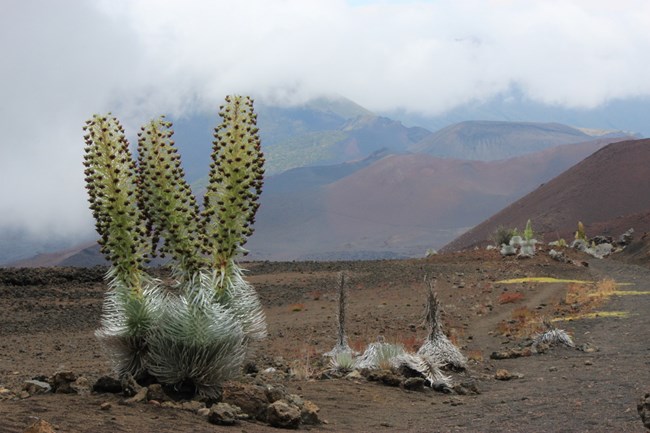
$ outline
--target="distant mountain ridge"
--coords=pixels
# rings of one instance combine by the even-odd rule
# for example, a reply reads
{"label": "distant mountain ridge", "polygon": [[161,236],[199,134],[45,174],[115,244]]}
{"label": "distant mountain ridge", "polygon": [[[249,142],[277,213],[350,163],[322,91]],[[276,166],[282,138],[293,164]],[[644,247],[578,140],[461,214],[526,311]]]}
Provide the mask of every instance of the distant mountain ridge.
{"label": "distant mountain ridge", "polygon": [[[404,126],[401,122],[377,115],[344,98],[319,98],[301,106],[280,107],[257,104],[258,124],[266,158],[266,170],[268,175],[277,174],[292,168],[340,163],[363,158],[383,148],[399,152],[406,151],[409,146],[432,132],[422,128]],[[210,154],[213,130],[219,120],[215,111],[214,115],[198,115],[188,118],[174,119],[175,140],[182,158],[184,168],[191,183],[207,175],[207,160]]]}
{"label": "distant mountain ridge", "polygon": [[[559,145],[582,142],[597,138],[577,128],[555,123],[514,122],[494,121],[466,121],[449,126],[427,136],[408,149],[415,153],[426,153],[435,156],[462,159],[488,161],[504,159],[535,152]],[[605,132],[606,138],[622,137],[627,135],[621,132],[613,133]]]}

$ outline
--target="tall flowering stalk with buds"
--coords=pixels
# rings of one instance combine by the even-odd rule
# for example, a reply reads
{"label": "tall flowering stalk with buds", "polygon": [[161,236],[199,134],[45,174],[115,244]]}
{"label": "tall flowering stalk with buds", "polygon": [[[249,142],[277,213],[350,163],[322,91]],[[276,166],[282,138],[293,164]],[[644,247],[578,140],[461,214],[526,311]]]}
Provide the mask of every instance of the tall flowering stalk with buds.
{"label": "tall flowering stalk with buds", "polygon": [[[94,117],[86,123],[86,177],[90,206],[96,219],[102,252],[112,264],[107,280],[110,289],[106,298],[101,328],[96,334],[107,346],[118,374],[154,375],[160,382],[177,386],[191,384],[202,395],[217,396],[221,382],[238,373],[251,341],[264,338],[266,331],[265,319],[255,291],[245,280],[236,261],[237,256],[246,252],[243,247],[251,233],[263,181],[263,159],[252,100],[247,97],[229,96],[219,112],[223,122],[216,128],[208,190],[201,210],[185,179],[173,138],[172,124],[163,118],[153,120],[142,127],[138,135],[138,159],[134,162],[122,127],[112,115]],[[172,259],[176,290],[172,294],[161,282],[148,275],[142,264],[158,252]]]}

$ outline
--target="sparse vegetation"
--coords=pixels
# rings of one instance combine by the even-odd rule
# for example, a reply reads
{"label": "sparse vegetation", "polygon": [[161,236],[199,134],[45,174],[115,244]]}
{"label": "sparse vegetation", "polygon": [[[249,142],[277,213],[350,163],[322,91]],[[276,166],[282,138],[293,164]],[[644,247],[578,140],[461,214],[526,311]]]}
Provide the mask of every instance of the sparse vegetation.
{"label": "sparse vegetation", "polygon": [[467,360],[453,343],[449,339],[443,331],[440,303],[434,290],[435,284],[435,280],[427,279],[427,301],[425,313],[425,321],[427,325],[429,333],[424,343],[417,352],[418,355],[425,356],[432,359],[435,363],[455,369],[462,370],[466,368]]}
{"label": "sparse vegetation", "polygon": [[338,312],[337,319],[338,329],[337,342],[334,348],[330,352],[326,353],[326,356],[334,357],[340,353],[348,353],[353,356],[353,352],[348,343],[345,329],[347,300],[347,288],[345,282],[345,274],[341,272],[339,273],[338,296]]}
{"label": "sparse vegetation", "polygon": [[587,238],[585,230],[583,223],[580,220],[578,223],[578,228],[576,232],[575,233],[575,240],[581,240],[586,242]]}
{"label": "sparse vegetation", "polygon": [[[94,215],[102,252],[112,264],[107,276],[109,287],[100,330],[96,333],[107,348],[119,375],[153,375],[162,383],[179,386],[190,384],[202,395],[216,396],[221,382],[238,374],[251,342],[263,338],[266,333],[265,319],[255,291],[244,279],[235,258],[246,253],[243,247],[251,234],[263,180],[263,159],[252,100],[246,97],[228,96],[220,112],[223,121],[215,130],[208,186],[201,211],[185,179],[172,137],[171,123],[162,118],[147,123],[138,135],[138,162],[133,161],[124,130],[113,115],[96,115],[86,123],[85,172],[90,205]],[[172,259],[175,294],[166,290],[161,281],[149,276],[143,264],[158,251]]]}
{"label": "sparse vegetation", "polygon": [[544,332],[541,332],[533,336],[532,348],[536,348],[542,345],[554,346],[559,345],[564,345],[571,348],[575,347],[573,339],[566,331],[554,327],[550,322],[545,320],[543,323],[544,327],[546,328]]}
{"label": "sparse vegetation", "polygon": [[530,337],[538,333],[543,331],[543,319],[540,313],[532,310],[530,308],[523,306],[525,307],[519,307],[513,310],[510,320],[500,322],[497,329],[499,334],[524,338]]}
{"label": "sparse vegetation", "polygon": [[512,237],[518,235],[518,230],[515,228],[513,229],[502,226],[499,226],[493,233],[491,239],[495,246],[509,245]]}
{"label": "sparse vegetation", "polygon": [[523,299],[524,297],[523,293],[519,292],[504,292],[499,296],[498,301],[499,304],[504,304],[515,303]]}

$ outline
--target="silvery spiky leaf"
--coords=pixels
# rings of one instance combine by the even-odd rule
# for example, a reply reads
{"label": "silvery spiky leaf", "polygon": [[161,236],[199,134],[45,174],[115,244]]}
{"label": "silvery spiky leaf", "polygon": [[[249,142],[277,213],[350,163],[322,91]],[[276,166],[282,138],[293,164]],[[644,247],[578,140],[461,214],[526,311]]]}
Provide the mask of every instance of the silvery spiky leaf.
{"label": "silvery spiky leaf", "polygon": [[330,354],[330,368],[335,371],[342,372],[349,372],[355,368],[356,361],[354,356],[351,350],[347,351],[339,351],[335,353]]}
{"label": "silvery spiky leaf", "polygon": [[393,358],[406,352],[403,345],[386,343],[381,341],[379,342],[371,343],[360,357],[356,359],[355,366],[356,369],[386,369],[392,366],[391,361]]}
{"label": "silvery spiky leaf", "polygon": [[541,344],[545,344],[551,346],[561,344],[572,348],[576,346],[575,345],[572,338],[566,331],[550,326],[544,333],[536,334],[533,338],[533,348]]}
{"label": "silvery spiky leaf", "polygon": [[513,235],[510,240],[509,245],[516,248],[520,246],[523,240],[521,236],[517,235]]}
{"label": "silvery spiky leaf", "polygon": [[416,355],[409,353],[403,353],[391,359],[392,365],[404,375],[409,376],[415,373],[425,378],[431,387],[442,388],[452,388],[451,378],[441,371],[442,364],[438,363],[430,357],[423,355]]}
{"label": "silvery spiky leaf", "polygon": [[467,364],[467,359],[453,343],[448,338],[445,334],[442,328],[442,313],[440,303],[434,290],[435,280],[426,280],[428,288],[427,298],[427,302],[425,310],[425,322],[429,330],[427,338],[416,354],[430,358],[433,362],[456,369],[462,370],[466,368]]}
{"label": "silvery spiky leaf", "polygon": [[217,275],[217,271],[213,271],[208,273],[203,272],[202,277],[211,288],[214,294],[214,302],[218,302],[228,308],[231,313],[240,323],[247,340],[258,341],[266,338],[267,330],[265,316],[258,296],[254,288],[243,278],[242,269],[235,265],[235,269],[231,275],[229,284],[221,291],[214,291]]}
{"label": "silvery spiky leaf", "polygon": [[534,238],[529,240],[523,240],[520,245],[520,251],[518,255],[518,257],[523,258],[529,258],[534,256],[535,254],[535,246],[537,242]]}
{"label": "silvery spiky leaf", "polygon": [[467,359],[453,343],[443,334],[442,334],[433,339],[426,340],[416,353],[419,355],[426,356],[436,363],[442,366],[449,367],[456,370],[464,370],[467,366]]}
{"label": "silvery spiky leaf", "polygon": [[110,289],[105,298],[101,323],[101,328],[97,330],[95,334],[109,354],[115,372],[120,376],[128,373],[136,377],[145,372],[147,368],[146,362],[148,354],[148,348],[147,339],[151,331],[158,323],[162,314],[164,298],[158,286],[158,282],[153,279],[146,279],[142,293],[131,293],[128,287],[123,287],[121,279],[117,278],[109,281]]}
{"label": "silvery spiky leaf", "polygon": [[178,386],[192,384],[199,394],[208,397],[218,397],[221,383],[239,375],[245,355],[245,335],[238,319],[225,307],[219,304],[202,302],[209,295],[190,298],[183,296],[176,298],[169,298],[159,325],[148,339],[149,349],[149,371],[162,383]]}

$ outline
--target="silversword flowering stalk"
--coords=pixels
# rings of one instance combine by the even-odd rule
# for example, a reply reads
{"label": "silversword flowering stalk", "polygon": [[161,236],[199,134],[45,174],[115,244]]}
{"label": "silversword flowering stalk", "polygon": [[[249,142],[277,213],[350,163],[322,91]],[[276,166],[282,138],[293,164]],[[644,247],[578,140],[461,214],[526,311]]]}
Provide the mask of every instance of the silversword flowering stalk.
{"label": "silversword flowering stalk", "polygon": [[[236,259],[241,254],[245,254],[244,245],[251,234],[263,182],[264,162],[252,98],[230,95],[219,113],[223,122],[216,128],[208,186],[202,211],[185,179],[179,155],[175,146],[171,122],[162,117],[146,123],[138,134],[138,159],[134,161],[122,127],[113,115],[95,116],[85,124],[86,153],[84,163],[90,207],[96,220],[102,252],[112,264],[107,276],[109,291],[105,302],[101,328],[96,335],[105,343],[118,374],[153,375],[162,383],[178,386],[192,384],[201,395],[218,396],[220,383],[238,374],[251,342],[266,337],[266,325],[261,306],[254,290],[246,281]],[[175,290],[172,294],[161,282],[148,275],[143,264],[157,252],[172,259]]]}

